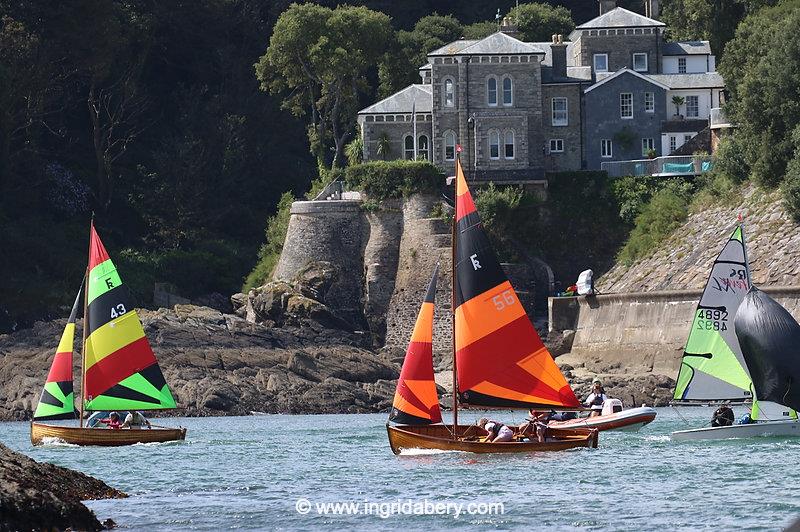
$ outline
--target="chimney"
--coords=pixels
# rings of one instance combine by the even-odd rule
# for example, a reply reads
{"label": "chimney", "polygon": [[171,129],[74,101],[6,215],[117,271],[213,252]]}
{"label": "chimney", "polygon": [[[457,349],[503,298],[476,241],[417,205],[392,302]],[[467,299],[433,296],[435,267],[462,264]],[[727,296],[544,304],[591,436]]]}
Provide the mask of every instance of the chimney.
{"label": "chimney", "polygon": [[600,16],[616,8],[616,0],[599,0]]}
{"label": "chimney", "polygon": [[553,35],[551,47],[552,67],[552,73],[554,78],[567,78],[567,62],[566,53],[567,45],[563,41],[563,36],[559,34],[560,35]]}
{"label": "chimney", "polygon": [[656,19],[659,15],[660,8],[659,4],[659,0],[644,0],[645,8],[645,15],[649,18]]}
{"label": "chimney", "polygon": [[513,37],[518,38],[518,27],[510,17],[504,17],[501,22],[500,31],[503,33]]}

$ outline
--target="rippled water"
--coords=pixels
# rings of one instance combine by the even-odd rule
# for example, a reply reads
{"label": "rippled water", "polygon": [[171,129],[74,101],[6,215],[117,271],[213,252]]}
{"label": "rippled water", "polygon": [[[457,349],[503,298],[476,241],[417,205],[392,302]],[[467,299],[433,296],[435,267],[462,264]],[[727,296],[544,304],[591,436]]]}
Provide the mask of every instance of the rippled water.
{"label": "rippled water", "polygon": [[[493,528],[640,530],[665,529],[729,529],[778,530],[800,516],[800,472],[796,464],[800,447],[800,439],[766,438],[709,442],[670,442],[668,432],[688,427],[672,408],[664,408],[653,423],[637,433],[601,432],[600,448],[525,455],[485,455],[413,452],[395,457],[388,448],[384,415],[262,416],[231,418],[170,419],[167,424],[188,426],[188,440],[183,443],[138,445],[124,448],[80,448],[54,445],[32,448],[27,423],[0,423],[0,441],[39,460],[49,461],[86,472],[132,495],[129,499],[87,502],[101,520],[112,517],[122,529],[151,530],[249,528],[441,529],[470,524]],[[316,505],[329,502],[372,503],[369,515],[319,515]],[[462,515],[427,515],[397,515],[397,511],[422,512],[427,499],[429,513],[435,503],[463,504]],[[710,419],[712,408],[683,408],[679,413],[698,426]],[[488,511],[481,503],[503,503],[502,515],[465,515],[469,502],[473,511]],[[521,421],[522,413],[494,412],[493,417],[509,422]],[[309,514],[299,514],[296,506],[301,498],[311,503]],[[465,423],[481,415],[470,411],[460,416]]]}

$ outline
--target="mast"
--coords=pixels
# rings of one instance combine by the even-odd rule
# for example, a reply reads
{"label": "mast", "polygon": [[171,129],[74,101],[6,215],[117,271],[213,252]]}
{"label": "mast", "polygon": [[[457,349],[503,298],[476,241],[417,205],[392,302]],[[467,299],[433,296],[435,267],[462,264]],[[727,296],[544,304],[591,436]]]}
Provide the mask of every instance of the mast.
{"label": "mast", "polygon": [[[451,322],[452,351],[453,355],[452,360],[452,389],[453,403],[452,407],[453,411],[453,438],[457,440],[456,429],[458,422],[457,374],[456,357],[456,334],[455,327],[456,315],[455,317],[456,307],[455,287],[456,279],[456,217],[457,213],[454,211],[452,223],[451,267],[451,306],[452,324]],[[457,181],[454,181],[454,190],[457,190]]]}
{"label": "mast", "polygon": [[81,363],[81,395],[79,425],[83,429],[84,418],[85,388],[86,345],[88,325],[88,281],[89,269],[87,265],[84,284],[84,312],[82,336]]}

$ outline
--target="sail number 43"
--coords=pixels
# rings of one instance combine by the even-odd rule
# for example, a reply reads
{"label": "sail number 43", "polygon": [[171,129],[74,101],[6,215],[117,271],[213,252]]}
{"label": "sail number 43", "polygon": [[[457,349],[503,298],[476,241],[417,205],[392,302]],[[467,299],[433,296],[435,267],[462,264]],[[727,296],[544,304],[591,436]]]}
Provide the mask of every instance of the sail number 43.
{"label": "sail number 43", "polygon": [[699,309],[698,311],[696,325],[697,329],[703,330],[727,331],[727,326],[728,313],[726,310],[712,309]]}
{"label": "sail number 43", "polygon": [[497,309],[495,310],[501,311],[505,308],[514,304],[515,301],[512,290],[506,290],[501,293],[492,297],[492,301]]}
{"label": "sail number 43", "polygon": [[127,311],[125,307],[125,306],[121,303],[111,308],[110,315],[112,319],[122,315],[126,313]]}

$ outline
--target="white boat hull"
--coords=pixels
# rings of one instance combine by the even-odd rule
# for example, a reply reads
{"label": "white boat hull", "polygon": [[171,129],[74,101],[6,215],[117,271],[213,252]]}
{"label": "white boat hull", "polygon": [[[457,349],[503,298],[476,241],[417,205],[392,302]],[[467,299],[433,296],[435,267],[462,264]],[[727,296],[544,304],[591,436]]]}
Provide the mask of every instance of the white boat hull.
{"label": "white boat hull", "polygon": [[560,422],[552,421],[547,425],[552,427],[565,428],[595,428],[601,431],[609,430],[630,431],[637,431],[642,427],[655,419],[656,415],[655,409],[648,407],[637,407],[610,414],[586,418],[583,418]]}
{"label": "white boat hull", "polygon": [[771,421],[740,425],[736,424],[722,427],[708,427],[696,429],[678,431],[671,433],[671,439],[680,441],[697,440],[744,438],[773,436],[780,437],[800,437],[800,420],[782,420],[780,421]]}

